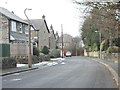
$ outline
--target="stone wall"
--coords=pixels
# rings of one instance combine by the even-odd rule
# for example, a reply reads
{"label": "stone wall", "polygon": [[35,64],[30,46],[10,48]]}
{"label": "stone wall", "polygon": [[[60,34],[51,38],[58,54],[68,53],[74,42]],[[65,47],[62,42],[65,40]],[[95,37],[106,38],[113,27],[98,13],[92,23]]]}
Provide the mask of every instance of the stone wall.
{"label": "stone wall", "polygon": [[[108,53],[102,52],[102,56],[101,54],[102,58],[103,59],[115,62],[116,63],[118,63],[119,58],[120,54],[120,53]],[[84,56],[97,57],[99,57],[99,51],[97,52],[86,52],[84,49]]]}
{"label": "stone wall", "polygon": [[107,53],[109,54],[102,52],[102,59],[103,59],[115,62],[116,63],[118,63],[119,58],[120,54],[120,53]]}
{"label": "stone wall", "polygon": [[43,47],[46,46],[49,48],[49,34],[46,28],[42,29],[44,30],[39,30],[39,43],[38,47],[39,45],[39,50],[42,50]]}
{"label": "stone wall", "polygon": [[9,43],[9,22],[7,18],[1,14],[0,15],[0,44],[4,44],[2,43],[7,44]]}
{"label": "stone wall", "polygon": [[[12,43],[10,43],[10,53],[11,51],[10,56],[13,57],[24,57],[28,56],[28,44],[24,42],[25,43],[21,43],[17,42],[16,43],[14,42]],[[31,47],[31,53],[33,56],[33,45],[31,45],[32,49]]]}
{"label": "stone wall", "polygon": [[85,49],[84,51],[84,56],[97,57],[99,57],[99,51],[95,52],[87,52]]}
{"label": "stone wall", "polygon": [[57,49],[56,48],[56,43],[55,39],[54,34],[51,34],[50,41],[50,45],[49,45],[51,50]]}

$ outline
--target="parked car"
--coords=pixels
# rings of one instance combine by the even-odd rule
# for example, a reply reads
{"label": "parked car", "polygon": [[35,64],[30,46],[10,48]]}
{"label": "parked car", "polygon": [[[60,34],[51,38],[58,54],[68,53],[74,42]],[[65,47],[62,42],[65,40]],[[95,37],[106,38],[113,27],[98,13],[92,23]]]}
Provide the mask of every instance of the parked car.
{"label": "parked car", "polygon": [[71,57],[71,52],[69,51],[67,52],[66,53],[66,57]]}

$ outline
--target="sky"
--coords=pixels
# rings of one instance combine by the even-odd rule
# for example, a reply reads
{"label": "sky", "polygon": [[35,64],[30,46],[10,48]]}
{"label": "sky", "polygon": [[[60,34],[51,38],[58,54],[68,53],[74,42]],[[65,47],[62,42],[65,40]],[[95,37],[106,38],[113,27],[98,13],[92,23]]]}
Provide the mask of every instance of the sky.
{"label": "sky", "polygon": [[78,17],[82,15],[82,12],[81,14],[79,9],[78,11],[76,4],[73,4],[72,0],[0,0],[0,6],[5,8],[9,10],[9,11],[13,11],[16,15],[23,19],[27,19],[26,18],[24,14],[24,9],[27,8],[31,8],[32,10],[26,12],[28,17],[30,18],[28,19],[41,19],[43,14],[44,15],[47,17],[45,18],[48,26],[49,28],[51,24],[53,25],[53,29],[59,33],[60,35],[61,31],[61,24],[63,24],[63,33],[68,34],[69,34],[75,37],[75,36],[79,36],[80,35],[79,30],[79,29],[83,22],[83,19],[81,19]]}

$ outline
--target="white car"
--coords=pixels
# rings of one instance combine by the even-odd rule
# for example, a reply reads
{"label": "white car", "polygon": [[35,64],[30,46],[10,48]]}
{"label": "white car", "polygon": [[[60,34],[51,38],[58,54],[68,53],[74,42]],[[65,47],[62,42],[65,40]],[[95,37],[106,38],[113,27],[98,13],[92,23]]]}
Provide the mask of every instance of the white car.
{"label": "white car", "polygon": [[66,57],[71,57],[71,52],[67,51],[69,52],[66,52]]}

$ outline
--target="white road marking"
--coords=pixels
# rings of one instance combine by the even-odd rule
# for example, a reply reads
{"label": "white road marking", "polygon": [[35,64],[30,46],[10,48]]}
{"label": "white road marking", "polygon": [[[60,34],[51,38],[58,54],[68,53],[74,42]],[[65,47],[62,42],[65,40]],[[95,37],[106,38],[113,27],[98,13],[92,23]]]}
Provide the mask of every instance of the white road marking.
{"label": "white road marking", "polygon": [[12,79],[11,81],[19,81],[23,79],[18,78],[16,79]]}

